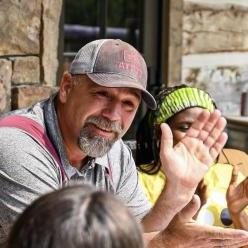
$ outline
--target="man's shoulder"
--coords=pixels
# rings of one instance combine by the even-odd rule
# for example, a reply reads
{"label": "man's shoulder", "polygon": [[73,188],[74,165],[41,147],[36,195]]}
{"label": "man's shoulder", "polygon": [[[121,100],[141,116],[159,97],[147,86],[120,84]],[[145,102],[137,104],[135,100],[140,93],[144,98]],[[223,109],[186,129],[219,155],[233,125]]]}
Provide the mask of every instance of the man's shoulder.
{"label": "man's shoulder", "polygon": [[4,152],[4,151],[8,153],[16,151],[22,151],[27,150],[31,148],[33,149],[37,148],[38,143],[33,139],[32,135],[31,135],[24,131],[19,128],[7,127],[1,127],[0,130],[0,138],[1,142],[0,147],[0,152]]}
{"label": "man's shoulder", "polygon": [[[25,175],[28,176],[31,174],[42,177],[49,175],[46,179],[47,181],[52,180],[59,175],[59,171],[56,162],[48,151],[35,137],[19,128],[1,127],[0,130],[0,173],[1,175],[1,171],[10,172],[12,176],[18,179],[18,180]],[[29,172],[32,171],[32,173]]]}
{"label": "man's shoulder", "polygon": [[44,124],[44,111],[43,109],[44,101],[40,102],[38,102],[32,106],[27,108],[18,109],[10,112],[4,113],[4,114],[0,116],[0,120],[6,119],[8,117],[15,116],[19,116],[26,117],[35,121],[41,125],[43,126]]}
{"label": "man's shoulder", "polygon": [[37,132],[38,128],[43,133],[45,128],[44,119],[43,102],[39,102],[32,106],[32,107],[20,109],[6,113],[0,117],[0,129],[1,149],[8,149],[13,150],[18,147],[22,146],[32,146],[37,143],[33,138],[34,137],[33,133]]}

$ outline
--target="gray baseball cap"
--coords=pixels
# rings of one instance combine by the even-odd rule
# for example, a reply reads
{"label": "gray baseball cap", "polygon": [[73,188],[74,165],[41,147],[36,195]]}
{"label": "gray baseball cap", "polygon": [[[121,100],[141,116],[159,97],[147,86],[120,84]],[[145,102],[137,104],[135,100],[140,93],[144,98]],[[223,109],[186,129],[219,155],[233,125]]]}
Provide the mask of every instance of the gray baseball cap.
{"label": "gray baseball cap", "polygon": [[149,108],[156,109],[156,102],[153,96],[146,90],[147,84],[147,69],[145,61],[139,52],[129,44],[121,40],[107,39],[99,39],[101,40],[96,40],[87,44],[80,49],[72,62],[69,70],[71,74],[86,74],[94,83],[107,87],[125,87],[138,89],[142,91],[142,98]]}

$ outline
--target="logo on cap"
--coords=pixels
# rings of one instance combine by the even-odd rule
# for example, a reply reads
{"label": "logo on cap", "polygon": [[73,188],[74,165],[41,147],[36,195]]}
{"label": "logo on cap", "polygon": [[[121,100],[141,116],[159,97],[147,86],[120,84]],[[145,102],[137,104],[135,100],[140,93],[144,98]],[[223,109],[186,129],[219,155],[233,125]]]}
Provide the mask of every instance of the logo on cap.
{"label": "logo on cap", "polygon": [[136,79],[142,80],[143,72],[142,68],[141,68],[139,59],[137,55],[134,51],[127,50],[123,50],[123,61],[120,62],[118,66],[120,68],[118,69],[124,70],[128,72],[133,75]]}

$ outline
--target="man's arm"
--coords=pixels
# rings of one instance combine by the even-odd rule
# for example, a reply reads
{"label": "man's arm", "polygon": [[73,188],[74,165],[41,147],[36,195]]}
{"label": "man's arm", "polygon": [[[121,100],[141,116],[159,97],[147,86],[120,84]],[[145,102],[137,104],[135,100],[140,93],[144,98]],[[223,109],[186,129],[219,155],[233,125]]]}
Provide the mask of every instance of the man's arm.
{"label": "man's arm", "polygon": [[145,232],[150,232],[162,230],[167,227],[173,217],[189,203],[193,196],[197,186],[225,144],[228,136],[223,132],[226,122],[218,110],[217,110],[212,113],[206,111],[202,111],[198,118],[187,132],[185,136],[177,145],[173,147],[173,137],[170,129],[167,124],[162,124],[161,127],[162,131],[160,153],[161,165],[167,177],[166,184],[158,200],[151,211],[143,218],[142,222]]}
{"label": "man's arm", "polygon": [[191,248],[191,247],[198,248],[205,248],[224,247],[235,248],[242,247],[248,244],[248,232],[240,230],[231,229],[227,229],[219,227],[215,227],[206,225],[199,225],[194,222],[192,218],[196,213],[200,206],[200,201],[199,197],[195,195],[189,204],[178,214],[175,217],[171,222],[166,229],[159,233],[152,233],[149,238],[149,235],[144,236],[148,248],[154,248],[167,247],[174,248],[178,247]]}

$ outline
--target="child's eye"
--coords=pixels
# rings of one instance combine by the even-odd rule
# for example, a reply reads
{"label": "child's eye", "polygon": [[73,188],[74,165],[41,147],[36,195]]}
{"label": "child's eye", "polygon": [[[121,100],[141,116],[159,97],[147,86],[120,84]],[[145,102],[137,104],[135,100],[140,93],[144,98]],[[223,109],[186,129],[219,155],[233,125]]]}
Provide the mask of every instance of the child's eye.
{"label": "child's eye", "polygon": [[190,123],[183,123],[185,124],[181,124],[178,128],[181,132],[187,132],[188,128],[189,129],[191,125]]}

